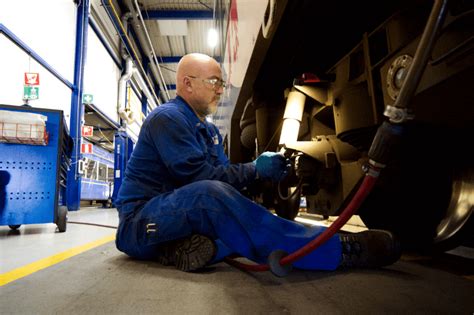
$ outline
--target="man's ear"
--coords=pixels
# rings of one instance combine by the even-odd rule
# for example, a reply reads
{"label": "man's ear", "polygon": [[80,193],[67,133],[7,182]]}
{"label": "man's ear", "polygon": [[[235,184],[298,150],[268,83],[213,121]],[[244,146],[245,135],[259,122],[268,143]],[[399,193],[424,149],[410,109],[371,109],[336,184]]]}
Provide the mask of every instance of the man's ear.
{"label": "man's ear", "polygon": [[191,82],[191,79],[188,77],[184,77],[183,79],[183,83],[186,89],[190,94],[193,90]]}

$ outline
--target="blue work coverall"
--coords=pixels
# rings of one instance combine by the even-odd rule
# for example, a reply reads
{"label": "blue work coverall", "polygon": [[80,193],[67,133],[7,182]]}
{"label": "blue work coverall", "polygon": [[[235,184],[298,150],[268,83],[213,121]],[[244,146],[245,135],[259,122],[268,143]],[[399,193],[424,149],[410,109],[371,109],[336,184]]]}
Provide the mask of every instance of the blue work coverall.
{"label": "blue work coverall", "polygon": [[[154,259],[158,254],[158,247],[161,243],[195,234],[201,234],[215,240],[218,249],[216,257],[213,262],[218,262],[230,254],[238,254],[260,263],[266,262],[268,256],[273,250],[280,249],[291,253],[303,246],[323,232],[325,227],[310,227],[275,216],[266,209],[241,194],[240,190],[256,179],[256,169],[254,163],[230,164],[223,150],[222,138],[214,124],[199,119],[192,109],[180,96],[156,108],[148,115],[143,124],[134,150],[128,163],[116,203],[119,214],[119,224],[116,240],[117,248],[130,256],[141,259]],[[315,270],[335,270],[341,262],[341,244],[337,234],[318,249],[294,263],[294,267]]]}

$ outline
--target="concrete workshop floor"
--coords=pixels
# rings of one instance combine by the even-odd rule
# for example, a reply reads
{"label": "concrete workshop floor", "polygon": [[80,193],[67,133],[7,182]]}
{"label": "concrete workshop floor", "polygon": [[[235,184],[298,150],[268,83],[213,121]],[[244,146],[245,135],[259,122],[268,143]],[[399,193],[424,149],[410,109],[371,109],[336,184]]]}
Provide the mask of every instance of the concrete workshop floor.
{"label": "concrete workshop floor", "polygon": [[[472,248],[461,248],[462,256],[448,253],[436,258],[404,255],[400,261],[387,268],[376,270],[359,270],[327,272],[311,272],[295,270],[285,278],[278,278],[268,272],[258,273],[243,272],[221,262],[199,273],[183,273],[171,267],[162,266],[154,262],[132,260],[115,249],[113,240],[114,228],[69,223],[66,233],[57,233],[55,225],[51,224],[22,226],[18,232],[10,231],[8,227],[0,226],[0,314],[267,314],[398,314],[402,313],[419,314],[474,314],[474,256]],[[117,225],[116,209],[86,209],[69,213],[69,222],[89,222],[113,226]]]}

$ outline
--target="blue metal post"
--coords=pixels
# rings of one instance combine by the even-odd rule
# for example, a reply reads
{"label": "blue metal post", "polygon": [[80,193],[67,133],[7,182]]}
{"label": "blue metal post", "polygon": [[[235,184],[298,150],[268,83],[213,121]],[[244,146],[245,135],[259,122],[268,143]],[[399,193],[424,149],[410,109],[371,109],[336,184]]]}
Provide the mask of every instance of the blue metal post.
{"label": "blue metal post", "polygon": [[72,92],[71,103],[70,132],[74,142],[73,152],[71,159],[71,167],[68,173],[67,196],[67,205],[69,210],[78,210],[80,207],[81,185],[81,174],[79,174],[79,162],[82,158],[81,151],[81,128],[83,119],[84,107],[82,103],[84,68],[86,58],[88,25],[90,0],[82,0],[77,7],[76,34],[75,62],[74,69],[74,88]]}
{"label": "blue metal post", "polygon": [[114,177],[114,188],[112,196],[112,202],[114,206],[124,175],[127,163],[132,153],[134,144],[127,134],[124,130],[120,130],[115,134],[114,143],[114,168],[115,172]]}
{"label": "blue metal post", "polygon": [[161,62],[162,63],[178,63],[182,57],[183,56],[163,56],[159,57],[159,59]]}
{"label": "blue metal post", "polygon": [[[141,98],[142,112],[146,117],[147,113],[147,108],[148,100],[143,90],[141,93]],[[148,58],[144,58],[143,63],[144,68],[146,73],[148,74],[150,66],[149,68],[149,65],[150,63]]]}

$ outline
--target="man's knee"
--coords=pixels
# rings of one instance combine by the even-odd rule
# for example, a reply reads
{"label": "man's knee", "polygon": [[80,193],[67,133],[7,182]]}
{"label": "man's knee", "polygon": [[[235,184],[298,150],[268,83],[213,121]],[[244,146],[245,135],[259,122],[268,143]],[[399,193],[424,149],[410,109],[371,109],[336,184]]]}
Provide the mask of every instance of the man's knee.
{"label": "man's knee", "polygon": [[222,194],[227,194],[240,193],[236,189],[229,184],[226,183],[221,181],[215,180],[203,180],[194,183],[199,190],[199,191],[212,196],[222,196]]}

